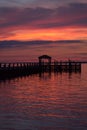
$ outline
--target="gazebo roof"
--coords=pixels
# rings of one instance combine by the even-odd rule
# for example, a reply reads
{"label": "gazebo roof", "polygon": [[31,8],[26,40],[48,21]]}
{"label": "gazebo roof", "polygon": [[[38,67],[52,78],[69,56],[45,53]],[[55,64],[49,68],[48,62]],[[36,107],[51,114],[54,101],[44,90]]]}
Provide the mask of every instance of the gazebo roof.
{"label": "gazebo roof", "polygon": [[40,59],[44,58],[45,59],[51,59],[51,57],[47,55],[43,55],[38,57]]}

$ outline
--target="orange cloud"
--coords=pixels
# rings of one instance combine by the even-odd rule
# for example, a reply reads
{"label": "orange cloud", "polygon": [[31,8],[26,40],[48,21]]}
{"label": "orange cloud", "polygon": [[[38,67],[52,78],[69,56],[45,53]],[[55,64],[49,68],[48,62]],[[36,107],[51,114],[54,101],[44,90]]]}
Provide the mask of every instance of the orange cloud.
{"label": "orange cloud", "polygon": [[[83,39],[87,40],[87,30],[83,28],[79,29],[81,28],[66,28],[68,29],[64,28],[66,29],[42,29],[28,30],[30,31],[26,30],[20,30],[13,32],[12,36],[10,33],[8,37],[4,37],[4,40],[14,40],[12,39],[17,40],[21,40],[25,41],[30,40],[54,40],[52,41],[59,40],[73,40],[78,39],[83,40],[81,39],[85,40]],[[0,40],[3,40],[3,36],[1,39],[0,37]]]}

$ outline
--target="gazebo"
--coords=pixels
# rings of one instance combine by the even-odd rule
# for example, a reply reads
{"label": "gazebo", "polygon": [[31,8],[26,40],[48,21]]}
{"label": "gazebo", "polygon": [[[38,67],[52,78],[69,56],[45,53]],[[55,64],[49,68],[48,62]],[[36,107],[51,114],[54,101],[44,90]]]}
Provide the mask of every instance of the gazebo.
{"label": "gazebo", "polygon": [[40,66],[43,61],[43,59],[47,59],[50,66],[51,62],[51,59],[53,59],[49,56],[47,55],[43,55],[38,57],[39,60],[39,64]]}

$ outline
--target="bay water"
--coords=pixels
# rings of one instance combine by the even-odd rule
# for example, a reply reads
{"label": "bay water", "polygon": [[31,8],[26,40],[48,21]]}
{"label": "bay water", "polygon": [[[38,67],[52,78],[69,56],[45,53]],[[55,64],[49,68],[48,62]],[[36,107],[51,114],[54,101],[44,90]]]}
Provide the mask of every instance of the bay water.
{"label": "bay water", "polygon": [[83,63],[81,73],[49,73],[45,73],[41,75],[37,74],[29,76],[21,77],[16,78],[8,80],[0,81],[0,130],[87,130],[87,65]]}

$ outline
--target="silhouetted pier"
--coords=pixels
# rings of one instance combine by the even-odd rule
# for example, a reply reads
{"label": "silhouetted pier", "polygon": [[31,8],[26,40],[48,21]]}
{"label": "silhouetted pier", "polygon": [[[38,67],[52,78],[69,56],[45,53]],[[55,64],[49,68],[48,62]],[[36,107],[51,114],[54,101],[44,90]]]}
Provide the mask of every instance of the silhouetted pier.
{"label": "silhouetted pier", "polygon": [[[51,59],[51,57],[46,55],[41,55],[43,56],[37,57],[39,58],[39,62],[24,62],[8,63],[0,63],[0,79],[8,78],[12,78],[15,77],[28,75],[47,72],[52,72],[52,71],[56,73],[57,72],[81,72],[81,62],[77,62],[69,60],[67,61],[56,61],[52,62]],[[45,62],[43,59],[49,60]]]}

